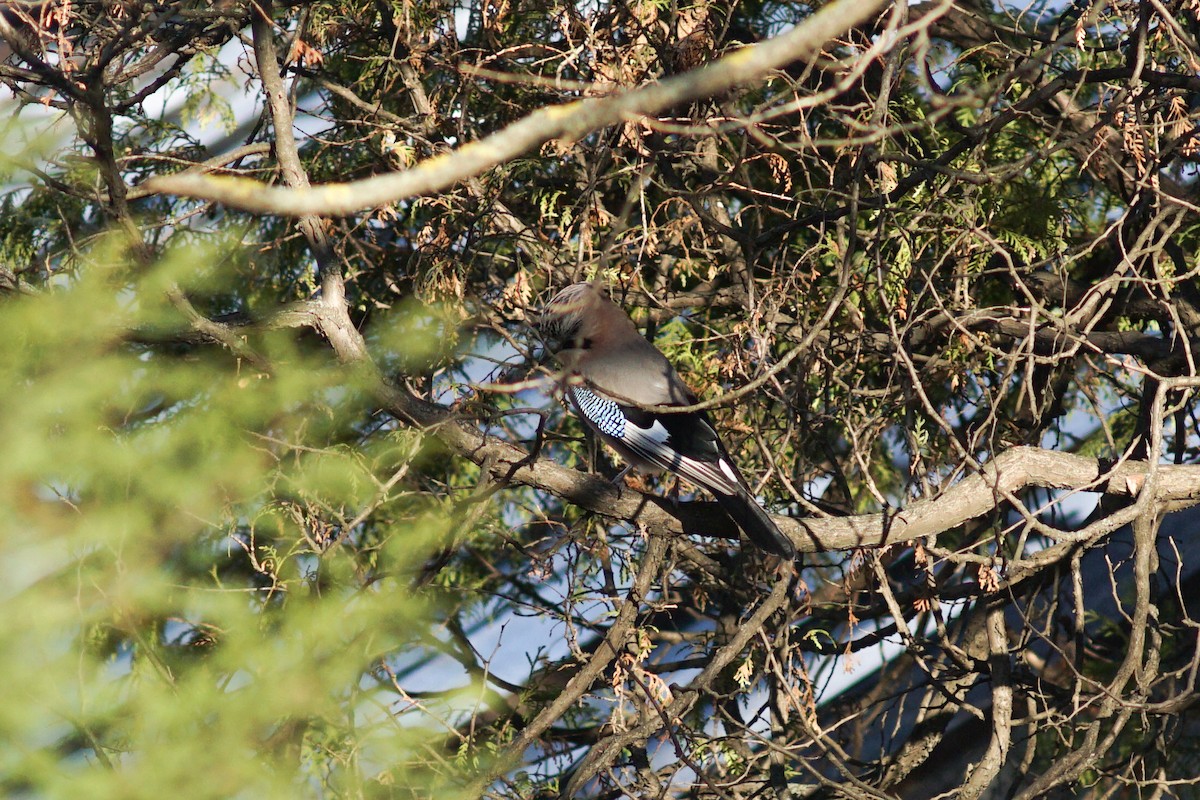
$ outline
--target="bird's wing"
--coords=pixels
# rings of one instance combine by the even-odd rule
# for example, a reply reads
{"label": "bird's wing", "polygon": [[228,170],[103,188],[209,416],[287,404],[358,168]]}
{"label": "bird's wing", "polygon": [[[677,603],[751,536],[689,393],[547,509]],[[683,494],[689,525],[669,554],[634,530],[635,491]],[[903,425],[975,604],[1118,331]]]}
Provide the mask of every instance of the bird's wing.
{"label": "bird's wing", "polygon": [[570,391],[572,401],[581,414],[603,435],[618,444],[637,460],[673,472],[706,489],[724,494],[737,494],[744,491],[744,482],[725,452],[715,431],[702,412],[691,412],[679,414],[658,414],[634,407],[625,406],[586,387],[573,387]]}

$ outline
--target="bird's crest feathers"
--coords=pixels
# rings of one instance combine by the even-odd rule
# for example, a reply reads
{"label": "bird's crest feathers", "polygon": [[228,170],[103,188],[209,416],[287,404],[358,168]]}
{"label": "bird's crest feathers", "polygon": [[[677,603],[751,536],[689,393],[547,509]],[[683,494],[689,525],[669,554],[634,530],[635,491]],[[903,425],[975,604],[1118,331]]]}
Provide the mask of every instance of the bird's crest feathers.
{"label": "bird's crest feathers", "polygon": [[601,297],[596,286],[590,283],[576,283],[565,288],[555,295],[542,311],[538,319],[538,328],[548,337],[560,340],[574,338],[582,327],[588,311],[593,308]]}

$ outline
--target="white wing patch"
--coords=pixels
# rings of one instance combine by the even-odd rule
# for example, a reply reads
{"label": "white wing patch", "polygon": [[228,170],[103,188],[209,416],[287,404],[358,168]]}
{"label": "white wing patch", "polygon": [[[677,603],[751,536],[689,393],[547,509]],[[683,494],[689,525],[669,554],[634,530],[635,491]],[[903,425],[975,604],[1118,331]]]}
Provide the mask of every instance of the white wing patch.
{"label": "white wing patch", "polygon": [[728,479],[736,485],[740,483],[739,477],[727,460],[721,457],[717,463],[722,472],[728,477]]}
{"label": "white wing patch", "polygon": [[635,425],[626,423],[622,444],[638,457],[661,468],[674,472],[690,481],[711,491],[734,495],[740,493],[740,485],[728,464],[721,458],[717,463],[703,462],[683,455],[669,446],[669,432],[656,420],[649,429],[643,429]]}

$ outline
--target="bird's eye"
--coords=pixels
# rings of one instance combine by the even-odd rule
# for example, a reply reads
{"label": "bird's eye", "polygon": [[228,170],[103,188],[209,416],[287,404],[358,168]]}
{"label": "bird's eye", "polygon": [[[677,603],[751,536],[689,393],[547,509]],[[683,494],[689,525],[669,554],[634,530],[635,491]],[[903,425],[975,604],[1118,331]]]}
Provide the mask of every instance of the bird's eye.
{"label": "bird's eye", "polygon": [[593,340],[589,338],[582,338],[579,342],[579,348],[585,350],[590,350],[593,346]]}

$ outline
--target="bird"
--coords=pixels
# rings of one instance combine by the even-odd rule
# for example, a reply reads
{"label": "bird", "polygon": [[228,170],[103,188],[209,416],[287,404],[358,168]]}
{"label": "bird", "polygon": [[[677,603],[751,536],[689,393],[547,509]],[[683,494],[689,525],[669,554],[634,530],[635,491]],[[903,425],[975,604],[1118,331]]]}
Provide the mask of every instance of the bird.
{"label": "bird", "polygon": [[564,371],[564,395],[574,413],[629,464],[619,478],[632,467],[655,475],[668,470],[707,490],[744,533],[761,550],[791,561],[798,557],[795,545],[778,527],[754,497],[707,414],[701,410],[672,413],[654,411],[651,407],[695,405],[698,399],[663,354],[640,334],[629,315],[606,295],[595,282],[581,282],[563,288],[541,310],[536,323]]}

